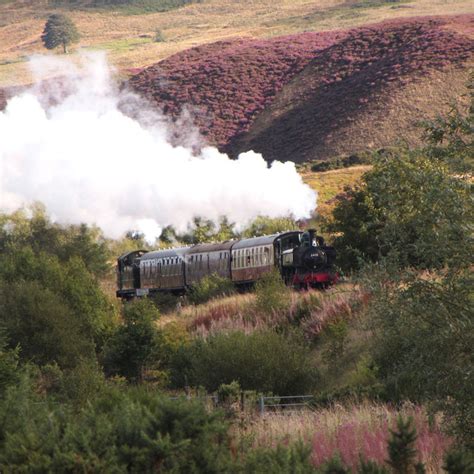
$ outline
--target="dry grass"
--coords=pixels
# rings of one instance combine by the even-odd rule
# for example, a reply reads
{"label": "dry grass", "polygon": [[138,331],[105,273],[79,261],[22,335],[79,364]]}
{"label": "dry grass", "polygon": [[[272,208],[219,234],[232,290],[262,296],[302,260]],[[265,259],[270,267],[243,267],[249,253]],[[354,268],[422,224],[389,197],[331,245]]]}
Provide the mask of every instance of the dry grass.
{"label": "dry grass", "polygon": [[329,215],[335,204],[335,197],[343,193],[346,186],[352,186],[358,181],[364,173],[371,169],[371,166],[365,165],[351,167],[321,172],[312,172],[308,170],[300,171],[305,183],[318,192],[318,202],[317,213],[324,216]]}
{"label": "dry grass", "polygon": [[[395,5],[390,2],[385,5],[360,7],[361,2],[336,0],[244,0],[237,2],[229,0],[209,0],[205,2],[166,12],[141,15],[125,15],[119,12],[75,11],[68,12],[83,35],[78,48],[103,48],[107,50],[113,64],[121,69],[140,67],[152,64],[170,55],[196,45],[228,38],[245,36],[262,38],[305,31],[318,31],[345,28],[389,19],[409,16],[468,13],[473,11],[472,2],[465,0],[451,2],[420,0]],[[31,82],[25,58],[31,54],[45,52],[39,40],[47,15],[51,10],[46,1],[23,0],[0,5],[0,85],[11,85]],[[158,29],[162,31],[166,42],[153,43],[154,32]],[[354,3],[359,3],[359,8],[354,8]],[[139,37],[148,34],[148,39]]]}
{"label": "dry grass", "polygon": [[345,126],[340,128],[333,138],[324,144],[326,154],[335,156],[348,154],[363,150],[376,150],[383,147],[399,144],[417,148],[421,143],[422,129],[416,125],[418,121],[446,114],[450,109],[453,99],[461,105],[468,105],[467,88],[469,73],[473,65],[472,61],[462,69],[453,67],[443,71],[433,71],[428,75],[389,93],[383,92],[373,99],[365,111],[352,118]]}
{"label": "dry grass", "polygon": [[336,405],[330,408],[295,412],[271,412],[259,418],[244,430],[240,435],[252,438],[255,446],[274,446],[281,443],[294,442],[299,439],[311,443],[313,462],[318,465],[339,453],[345,463],[352,467],[357,465],[359,452],[369,458],[382,464],[388,456],[386,448],[389,428],[395,428],[396,419],[400,415],[413,417],[418,435],[417,447],[421,458],[430,473],[441,472],[442,461],[444,453],[452,440],[441,432],[439,420],[433,420],[429,423],[425,410],[419,407],[408,405],[398,410],[386,405],[367,402],[346,406]]}
{"label": "dry grass", "polygon": [[327,291],[315,291],[303,292],[289,291],[289,302],[288,307],[278,312],[265,312],[259,311],[255,303],[255,293],[239,294],[217,299],[201,305],[192,305],[183,307],[179,312],[171,313],[161,318],[158,324],[163,327],[171,323],[185,324],[190,335],[206,338],[210,335],[222,332],[235,331],[242,331],[248,334],[258,330],[281,327],[291,324],[301,325],[302,330],[306,337],[310,340],[318,336],[327,324],[340,319],[351,319],[358,311],[358,305],[365,302],[365,296],[351,284],[345,283],[337,286]]}

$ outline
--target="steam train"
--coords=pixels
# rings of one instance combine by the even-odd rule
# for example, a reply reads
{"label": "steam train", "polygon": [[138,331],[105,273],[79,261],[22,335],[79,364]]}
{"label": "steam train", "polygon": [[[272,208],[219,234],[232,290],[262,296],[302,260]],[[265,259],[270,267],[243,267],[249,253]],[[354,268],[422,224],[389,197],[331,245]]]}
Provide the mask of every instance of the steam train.
{"label": "steam train", "polygon": [[127,300],[160,292],[170,292],[176,294],[181,294],[207,276],[213,274],[230,279],[238,287],[250,286],[263,275],[277,268],[286,283],[297,288],[326,287],[336,282],[339,277],[334,270],[335,252],[333,247],[325,245],[324,239],[312,229],[306,232],[292,231],[266,236],[208,244],[198,244],[191,247],[174,248],[148,252],[141,250],[129,252],[119,257],[117,264],[117,297]]}

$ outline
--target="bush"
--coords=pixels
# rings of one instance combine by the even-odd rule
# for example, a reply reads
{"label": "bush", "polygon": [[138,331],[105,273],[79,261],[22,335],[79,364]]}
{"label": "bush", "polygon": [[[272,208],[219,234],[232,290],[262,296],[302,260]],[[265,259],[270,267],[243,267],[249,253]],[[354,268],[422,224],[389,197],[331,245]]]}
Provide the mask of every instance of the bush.
{"label": "bush", "polygon": [[301,442],[288,446],[279,445],[274,448],[261,448],[253,450],[247,455],[240,469],[236,469],[236,472],[242,473],[267,474],[265,473],[280,474],[294,473],[303,474],[315,473],[316,471],[311,461],[311,448]]}
{"label": "bush", "polygon": [[145,369],[155,369],[158,365],[160,342],[160,335],[155,326],[155,321],[159,316],[159,312],[151,301],[147,299],[141,299],[126,304],[124,310],[124,324],[117,328],[107,343],[105,351],[104,365],[107,375],[122,375],[132,382],[139,382],[143,380]]}
{"label": "bush", "polygon": [[0,325],[0,398],[2,397],[8,387],[17,382],[19,375],[18,365],[19,359],[19,348],[12,349],[8,349],[7,344],[7,339],[5,330]]}
{"label": "bush", "polygon": [[[293,333],[288,337],[269,331],[264,331],[247,335],[242,332],[234,332],[227,334],[220,334],[210,337],[207,341],[198,340],[187,348],[183,348],[176,355],[172,363],[173,371],[179,371],[179,376],[186,374],[190,382],[195,385],[201,385],[211,392],[217,390],[221,384],[230,384],[235,381],[239,383],[242,389],[282,395],[292,395],[306,393],[314,389],[318,379],[318,371],[312,362],[310,349],[300,337]],[[181,386],[185,382],[181,378]]]}
{"label": "bush", "polygon": [[219,296],[227,296],[235,292],[235,288],[231,280],[220,276],[216,274],[213,274],[205,277],[192,286],[189,296],[190,301],[195,304],[201,304]]}
{"label": "bush", "polygon": [[469,269],[464,271],[420,279],[417,275],[407,272],[394,281],[386,272],[372,268],[370,282],[373,297],[369,312],[374,335],[371,346],[372,356],[377,367],[380,380],[385,384],[387,393],[395,400],[407,398],[416,401],[430,401],[443,410],[445,417],[458,435],[459,441],[472,445],[474,438],[474,389],[470,369],[474,363],[472,348],[474,344],[474,330],[472,290],[472,276]]}
{"label": "bush", "polygon": [[66,406],[50,405],[47,400],[35,394],[26,379],[21,385],[8,392],[7,397],[0,402],[0,471],[17,472],[153,472],[157,470],[164,472],[225,472],[230,459],[227,426],[219,412],[208,413],[200,403],[183,400],[170,400],[142,389],[124,390],[110,389],[75,413]]}
{"label": "bush", "polygon": [[364,154],[353,154],[346,156],[333,158],[333,159],[317,161],[311,165],[311,171],[316,172],[322,172],[336,169],[345,168],[358,165],[366,164],[370,164],[372,160],[371,156],[366,153]]}
{"label": "bush", "polygon": [[290,304],[290,290],[286,286],[281,276],[277,270],[274,270],[262,276],[256,283],[256,304],[257,310],[267,314],[278,313],[283,313],[289,310]]}
{"label": "bush", "polygon": [[34,281],[8,283],[0,281],[0,317],[7,332],[10,346],[14,348],[19,345],[21,349],[20,356],[23,360],[28,360],[40,365],[56,362],[63,368],[74,368],[81,358],[91,360],[95,358],[93,339],[87,331],[79,318],[71,309],[64,298]]}
{"label": "bush", "polygon": [[453,176],[448,168],[437,160],[420,154],[407,152],[403,155],[378,158],[372,171],[364,175],[362,185],[349,191],[347,198],[339,202],[333,212],[334,220],[330,227],[331,231],[337,233],[334,245],[338,251],[338,260],[343,268],[358,268],[363,261],[375,261],[388,256],[400,266],[414,266],[420,268],[441,268],[446,265],[463,265],[472,254],[472,243],[467,223],[472,221],[472,207],[470,201],[470,184],[460,177]]}
{"label": "bush", "polygon": [[154,42],[164,42],[165,40],[165,39],[161,30],[158,29],[155,31]]}

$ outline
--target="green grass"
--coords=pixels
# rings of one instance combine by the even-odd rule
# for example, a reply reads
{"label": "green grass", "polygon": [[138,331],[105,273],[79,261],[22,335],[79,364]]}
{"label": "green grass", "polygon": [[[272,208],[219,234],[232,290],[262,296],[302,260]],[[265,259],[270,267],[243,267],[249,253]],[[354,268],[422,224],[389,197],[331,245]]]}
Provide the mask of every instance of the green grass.
{"label": "green grass", "polygon": [[402,3],[407,3],[411,0],[406,0],[402,2],[401,0],[361,0],[350,5],[350,8],[354,9],[367,8],[372,8],[383,7],[392,5],[396,4],[398,5]]}
{"label": "green grass", "polygon": [[124,38],[97,44],[88,48],[88,49],[93,50],[104,50],[120,52],[132,51],[137,48],[142,47],[153,42],[153,37],[149,37],[137,38]]}
{"label": "green grass", "polygon": [[[406,3],[412,2],[414,0],[362,0],[352,3],[348,3],[344,5],[339,5],[323,9],[316,9],[310,13],[303,16],[300,15],[287,17],[270,23],[262,23],[266,26],[275,28],[276,27],[297,27],[298,30],[313,29],[316,24],[336,19],[345,20],[349,20],[362,17],[371,10],[375,8],[386,7],[393,5],[400,6]],[[277,29],[274,33],[275,37],[281,34]]]}
{"label": "green grass", "polygon": [[98,10],[108,11],[113,10],[125,15],[137,15],[151,13],[163,12],[179,8],[194,3],[202,3],[204,0],[88,0],[78,1],[72,2],[68,0],[54,0],[50,3],[56,7],[64,7],[70,9],[88,9],[92,8]]}

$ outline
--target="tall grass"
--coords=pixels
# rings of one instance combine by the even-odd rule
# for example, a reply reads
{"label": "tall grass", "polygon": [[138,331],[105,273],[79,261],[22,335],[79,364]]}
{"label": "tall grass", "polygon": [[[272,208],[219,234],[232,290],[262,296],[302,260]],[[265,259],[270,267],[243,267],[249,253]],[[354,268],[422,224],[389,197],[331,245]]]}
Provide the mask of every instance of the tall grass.
{"label": "tall grass", "polygon": [[394,429],[398,415],[412,416],[418,434],[417,447],[421,461],[425,463],[428,472],[434,473],[441,472],[444,453],[452,445],[452,440],[442,432],[437,419],[429,420],[426,412],[422,407],[411,405],[398,409],[385,405],[366,402],[362,404],[351,404],[346,406],[336,405],[328,408],[312,411],[268,413],[254,422],[242,435],[253,436],[255,446],[275,446],[282,443],[286,444],[300,439],[312,445],[312,460],[315,466],[319,466],[338,453],[343,462],[351,468],[355,468],[359,461],[359,453],[367,458],[382,464],[388,458],[387,441],[389,437],[389,428]]}
{"label": "tall grass", "polygon": [[293,291],[289,292],[289,307],[283,311],[263,311],[258,305],[254,294],[236,295],[211,302],[205,305],[187,308],[180,315],[187,319],[188,330],[193,334],[204,338],[220,332],[239,331],[249,334],[257,330],[282,328],[288,326],[300,326],[306,338],[311,341],[318,336],[328,324],[350,319],[356,316],[366,303],[368,296],[349,285],[339,285],[338,287],[325,292],[315,291],[300,293]]}

